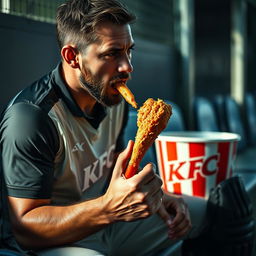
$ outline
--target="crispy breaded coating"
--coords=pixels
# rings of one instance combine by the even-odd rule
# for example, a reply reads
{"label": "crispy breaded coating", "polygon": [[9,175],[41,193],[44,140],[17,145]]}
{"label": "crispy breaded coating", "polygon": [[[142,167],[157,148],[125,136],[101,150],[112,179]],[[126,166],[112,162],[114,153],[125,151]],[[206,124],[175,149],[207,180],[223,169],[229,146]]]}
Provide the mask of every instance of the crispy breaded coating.
{"label": "crispy breaded coating", "polygon": [[[133,172],[131,176],[129,173],[129,177],[133,176],[137,170],[141,161],[144,156],[146,152],[154,142],[157,137],[166,126],[172,113],[171,106],[160,99],[156,100],[150,98],[145,101],[142,107],[138,111],[137,120],[137,124],[138,128],[136,136],[132,154],[128,165],[127,172],[129,168],[131,172]],[[128,174],[126,171],[126,178]]]}

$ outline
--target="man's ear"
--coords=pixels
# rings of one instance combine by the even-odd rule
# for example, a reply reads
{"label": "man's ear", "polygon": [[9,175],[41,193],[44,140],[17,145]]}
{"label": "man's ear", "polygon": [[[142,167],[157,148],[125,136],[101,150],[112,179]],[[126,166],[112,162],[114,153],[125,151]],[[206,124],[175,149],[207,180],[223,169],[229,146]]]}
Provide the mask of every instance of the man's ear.
{"label": "man's ear", "polygon": [[75,68],[79,68],[79,56],[78,50],[74,47],[70,45],[65,45],[61,50],[61,55],[64,60],[70,67]]}

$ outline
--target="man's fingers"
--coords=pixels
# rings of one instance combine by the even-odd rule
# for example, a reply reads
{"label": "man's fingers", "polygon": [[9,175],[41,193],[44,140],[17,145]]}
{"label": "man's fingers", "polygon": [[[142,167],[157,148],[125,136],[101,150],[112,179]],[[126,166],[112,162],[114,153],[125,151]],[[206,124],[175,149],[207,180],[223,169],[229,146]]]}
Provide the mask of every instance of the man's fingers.
{"label": "man's fingers", "polygon": [[170,224],[171,226],[172,220],[172,219],[170,215],[167,211],[164,205],[162,204],[163,205],[159,208],[158,213],[159,215],[167,225],[169,229]]}
{"label": "man's fingers", "polygon": [[188,233],[191,228],[191,223],[186,220],[185,220],[178,225],[180,226],[176,226],[175,228],[170,228],[168,232],[169,237],[172,239],[176,239],[184,237]]}
{"label": "man's fingers", "polygon": [[148,183],[153,179],[155,178],[155,172],[156,168],[154,164],[153,163],[149,163],[137,174],[132,177],[134,181],[138,183],[139,184],[144,185]]}
{"label": "man's fingers", "polygon": [[179,229],[179,227],[183,224],[181,223],[185,220],[185,216],[183,214],[179,213],[178,214],[177,213],[173,219],[172,223],[171,228],[177,230],[175,229]]}
{"label": "man's fingers", "polygon": [[129,159],[132,153],[134,142],[131,140],[129,140],[128,144],[125,150],[119,154],[118,158],[117,159],[115,167],[113,172],[113,176],[117,177],[117,178],[121,176],[126,168]]}
{"label": "man's fingers", "polygon": [[172,224],[170,225],[169,236],[171,239],[175,239],[180,238],[186,235],[189,230],[191,229],[191,223],[189,214],[188,210],[184,204],[183,209],[179,210],[173,220]]}

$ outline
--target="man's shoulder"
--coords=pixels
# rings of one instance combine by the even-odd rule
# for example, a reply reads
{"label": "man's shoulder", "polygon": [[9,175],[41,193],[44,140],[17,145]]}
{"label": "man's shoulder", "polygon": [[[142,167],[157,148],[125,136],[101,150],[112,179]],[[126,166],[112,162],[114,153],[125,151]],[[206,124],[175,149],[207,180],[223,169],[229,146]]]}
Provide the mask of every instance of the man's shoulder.
{"label": "man's shoulder", "polygon": [[54,76],[54,71],[51,71],[51,72],[45,75],[25,88],[13,97],[13,98],[6,107],[6,109],[8,109],[14,105],[16,104],[25,103],[28,105],[32,106],[37,106],[46,111],[50,111],[51,107],[58,101],[60,96],[59,95],[56,84]]}
{"label": "man's shoulder", "polygon": [[29,138],[45,137],[50,136],[51,133],[55,137],[57,137],[57,133],[56,128],[54,124],[48,114],[43,109],[36,105],[28,102],[22,102],[22,101],[12,105],[7,109],[2,117],[0,125],[0,131],[2,135],[2,139],[6,138],[10,138],[15,139],[15,138],[20,141],[25,139],[29,140]]}

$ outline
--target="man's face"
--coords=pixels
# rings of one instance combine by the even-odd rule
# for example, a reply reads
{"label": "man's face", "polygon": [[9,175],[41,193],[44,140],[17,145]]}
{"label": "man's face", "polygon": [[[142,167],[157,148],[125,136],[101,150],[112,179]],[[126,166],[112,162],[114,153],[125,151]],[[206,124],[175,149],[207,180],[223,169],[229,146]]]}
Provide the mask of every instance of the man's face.
{"label": "man's face", "polygon": [[82,66],[80,78],[81,85],[100,103],[107,106],[115,105],[121,101],[121,97],[119,93],[115,88],[116,83],[126,82],[130,78],[130,74],[133,69],[131,63],[131,51],[134,45],[134,44],[129,25],[119,25],[108,22],[105,22],[98,26],[96,32],[100,40],[100,42],[89,44],[82,56]]}

